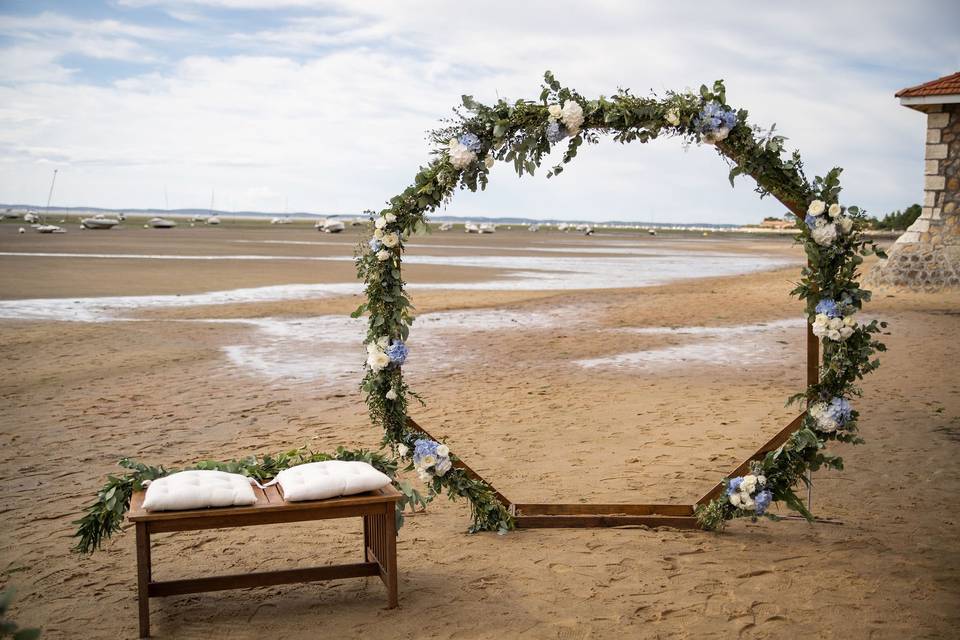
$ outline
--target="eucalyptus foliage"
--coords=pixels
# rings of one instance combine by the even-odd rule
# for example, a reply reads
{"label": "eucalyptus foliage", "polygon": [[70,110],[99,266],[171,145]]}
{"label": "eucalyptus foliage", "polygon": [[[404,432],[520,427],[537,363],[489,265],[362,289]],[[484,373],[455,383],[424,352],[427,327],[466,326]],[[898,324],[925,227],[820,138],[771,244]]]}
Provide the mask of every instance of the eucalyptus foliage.
{"label": "eucalyptus foliage", "polygon": [[79,539],[73,550],[82,553],[90,553],[101,548],[105,541],[120,530],[133,493],[142,490],[147,482],[182,470],[214,470],[243,475],[264,483],[272,479],[282,470],[302,464],[331,460],[354,461],[366,462],[390,477],[404,496],[398,503],[397,514],[397,528],[402,525],[404,507],[425,506],[427,500],[406,482],[400,482],[396,478],[398,464],[395,460],[375,452],[363,450],[349,450],[341,447],[333,454],[312,452],[304,448],[261,456],[252,456],[227,462],[203,461],[193,466],[180,469],[146,465],[127,458],[121,459],[118,464],[128,471],[121,475],[110,475],[92,503],[84,508],[85,515],[74,523],[77,527],[74,537]]}
{"label": "eucalyptus foliage", "polygon": [[[359,277],[366,283],[367,301],[354,312],[354,318],[366,314],[369,320],[365,344],[376,352],[377,345],[407,340],[414,317],[401,269],[405,238],[426,224],[427,216],[446,204],[457,189],[485,189],[494,161],[510,163],[518,175],[533,174],[557,144],[564,144],[562,159],[546,173],[548,178],[560,174],[584,144],[596,144],[603,135],[622,143],[647,142],[661,136],[678,137],[689,145],[711,139],[718,153],[728,161],[731,186],[739,174],[754,178],[759,196],[773,195],[797,215],[801,229],[798,241],[804,245],[809,261],[793,294],[806,301],[811,321],[819,298],[846,296],[858,308],[869,299],[869,292],[860,288],[858,267],[877,248],[861,235],[866,216],[854,206],[845,210],[853,220],[851,231],[827,248],[816,244],[802,221],[808,204],[818,198],[829,204],[838,203],[840,168],[808,181],[799,152],[785,152],[785,137],[749,124],[747,111],[729,108],[722,80],[693,92],[669,92],[662,96],[639,97],[626,90],[592,100],[562,85],[548,71],[538,100],[500,100],[489,106],[465,95],[453,119],[429,135],[435,147],[430,161],[419,169],[411,185],[388,202],[386,208],[371,215],[371,241],[357,247],[356,262]],[[794,490],[808,469],[842,468],[842,459],[824,451],[829,439],[858,442],[855,413],[843,433],[823,434],[807,419],[783,446],[768,454],[756,467],[767,477],[774,499],[810,517]],[[884,347],[875,337],[881,326],[875,322],[857,326],[853,335],[843,343],[825,340],[820,380],[793,399],[808,401],[860,394],[859,379],[878,366],[874,355]],[[372,421],[384,428],[384,445],[394,445],[400,458],[408,458],[416,440],[427,436],[407,422],[408,399],[415,396],[404,381],[400,365],[369,364],[362,385]],[[431,491],[469,499],[472,504],[472,531],[512,529],[513,517],[488,485],[456,467],[448,473],[429,478]],[[702,527],[716,529],[730,518],[755,514],[740,510],[721,498],[697,511]],[[705,136],[704,114],[721,113],[735,123],[719,135]],[[560,107],[578,112],[573,126],[560,127]],[[389,235],[390,245],[380,242]]]}

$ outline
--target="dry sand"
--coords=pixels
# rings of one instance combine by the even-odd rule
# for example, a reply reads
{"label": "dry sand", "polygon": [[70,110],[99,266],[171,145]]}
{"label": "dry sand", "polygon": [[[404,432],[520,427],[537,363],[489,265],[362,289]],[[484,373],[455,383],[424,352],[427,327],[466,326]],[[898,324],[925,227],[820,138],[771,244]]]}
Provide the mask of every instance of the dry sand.
{"label": "dry sand", "polygon": [[[641,637],[955,637],[960,618],[960,537],[956,521],[960,436],[959,295],[879,295],[867,312],[892,322],[882,369],[866,381],[860,407],[865,447],[844,447],[847,471],[816,473],[815,510],[844,524],[736,522],[723,535],[669,530],[529,530],[504,535],[466,535],[467,505],[440,499],[408,520],[399,537],[401,608],[386,611],[382,584],[372,579],[194,595],[152,601],[154,635],[171,638],[353,637],[532,638]],[[737,360],[721,348],[712,362],[701,361],[703,336],[636,331],[643,328],[754,325],[797,317],[801,307],[787,296],[796,268],[732,277],[709,277],[632,290],[418,292],[419,311],[497,308],[520,318],[553,318],[492,332],[450,332],[429,366],[412,361],[408,378],[428,403],[412,414],[512,500],[636,502],[694,500],[794,415],[782,402],[803,385],[803,326],[709,341],[706,345],[748,343],[767,357]],[[136,637],[135,565],[132,534],[121,535],[92,557],[70,555],[72,522],[120,456],[173,465],[307,445],[316,449],[378,444],[356,387],[284,379],[268,381],[227,361],[222,347],[251,336],[249,327],[229,323],[183,323],[188,318],[311,317],[348,311],[359,298],[346,296],[323,299],[164,309],[139,314],[143,322],[3,322],[0,438],[5,454],[0,473],[5,501],[0,548],[0,583],[19,589],[13,617],[55,639]],[[304,257],[344,255],[356,236],[333,238],[298,229],[177,229],[170,235],[137,229],[19,237],[0,224],[0,252],[38,252],[287,256],[290,260],[204,262],[0,256],[0,299],[185,293],[276,284],[347,281],[353,269],[349,262],[304,262]],[[158,536],[154,553],[158,578],[316,564],[359,557],[358,523],[308,524]],[[796,249],[778,240],[634,238],[639,245],[800,257]],[[482,240],[493,254],[527,255],[530,234],[500,233],[490,238],[441,233],[417,243],[433,245],[431,255],[467,255]],[[585,368],[575,362],[674,347],[695,357],[643,367]],[[498,270],[415,265],[405,272],[411,281],[466,282],[506,277]],[[536,240],[576,249],[614,239],[538,234]],[[263,244],[263,240],[302,240],[332,244]],[[425,353],[436,346],[417,342],[416,324],[410,346]]]}

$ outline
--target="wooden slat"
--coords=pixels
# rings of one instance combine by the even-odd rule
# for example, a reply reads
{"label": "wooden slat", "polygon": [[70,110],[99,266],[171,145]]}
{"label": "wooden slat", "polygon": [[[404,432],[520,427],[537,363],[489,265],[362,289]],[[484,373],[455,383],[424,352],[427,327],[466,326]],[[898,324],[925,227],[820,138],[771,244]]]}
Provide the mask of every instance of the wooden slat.
{"label": "wooden slat", "polygon": [[685,529],[691,529],[698,528],[697,519],[692,516],[621,515],[620,515],[537,515],[533,516],[517,516],[515,520],[517,528],[574,528],[613,527],[633,525],[645,525],[651,527],[669,527]]}
{"label": "wooden slat", "polygon": [[[459,458],[453,462],[453,466],[461,469],[472,479],[486,483],[491,488],[497,499],[508,509],[514,504],[502,494],[494,488],[492,484],[477,473]],[[408,416],[407,421],[408,428],[415,429],[420,431],[429,438],[435,441],[439,441],[414,420]]]}
{"label": "wooden slat", "polygon": [[380,566],[374,562],[352,564],[241,574],[206,577],[149,583],[149,597],[160,597],[203,592],[307,582],[380,575]]}
{"label": "wooden slat", "polygon": [[516,503],[515,506],[517,514],[523,516],[546,515],[658,515],[681,516],[692,516],[694,512],[692,505],[666,504],[657,505],[649,504],[587,504],[583,503],[571,504],[556,503],[552,504],[538,504]]}
{"label": "wooden slat", "polygon": [[[791,435],[798,430],[806,414],[805,411],[795,418],[785,427],[766,443],[759,448],[755,453],[725,477],[728,479],[745,474],[749,470],[751,461],[762,459],[770,451],[775,450],[788,441]],[[717,485],[697,501],[696,506],[706,504],[716,498],[726,489],[726,479]]]}

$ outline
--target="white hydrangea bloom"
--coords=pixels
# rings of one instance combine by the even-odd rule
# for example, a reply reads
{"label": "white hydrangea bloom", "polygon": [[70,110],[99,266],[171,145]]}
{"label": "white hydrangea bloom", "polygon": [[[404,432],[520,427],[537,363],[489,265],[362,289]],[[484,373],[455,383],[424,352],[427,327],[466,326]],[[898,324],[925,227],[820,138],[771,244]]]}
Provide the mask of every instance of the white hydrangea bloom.
{"label": "white hydrangea bloom", "polygon": [[702,141],[711,144],[715,144],[727,138],[731,129],[724,127],[720,127],[702,135]]}
{"label": "white hydrangea bloom", "polygon": [[463,169],[467,167],[475,161],[477,157],[475,153],[467,147],[459,142],[456,138],[452,138],[449,143],[448,154],[452,165],[458,169]]}
{"label": "white hydrangea bloom", "polygon": [[816,225],[810,232],[812,238],[819,246],[829,246],[833,244],[837,237],[837,229],[835,224],[829,223]]}
{"label": "white hydrangea bloom", "polygon": [[372,350],[368,345],[368,353],[367,364],[374,373],[378,373],[390,364],[390,358],[385,352],[380,349],[375,347]]}
{"label": "white hydrangea bloom", "polygon": [[561,112],[560,118],[571,136],[575,136],[578,132],[584,121],[584,115],[583,110],[579,103],[571,100],[564,102]]}

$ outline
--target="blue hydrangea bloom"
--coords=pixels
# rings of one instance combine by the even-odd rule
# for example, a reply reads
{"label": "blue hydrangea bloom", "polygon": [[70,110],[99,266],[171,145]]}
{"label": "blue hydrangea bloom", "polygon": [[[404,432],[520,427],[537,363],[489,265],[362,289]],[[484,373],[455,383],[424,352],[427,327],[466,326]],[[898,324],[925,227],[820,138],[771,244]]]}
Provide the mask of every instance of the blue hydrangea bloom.
{"label": "blue hydrangea bloom", "polygon": [[377,252],[381,249],[383,245],[382,245],[381,241],[376,238],[371,238],[368,243],[369,247],[372,252]]}
{"label": "blue hydrangea bloom", "polygon": [[558,121],[551,121],[546,128],[546,137],[551,144],[557,143],[565,137],[565,131]]}
{"label": "blue hydrangea bloom", "polygon": [[419,439],[414,442],[413,460],[415,464],[419,464],[423,457],[430,455],[436,457],[437,447],[440,445],[436,442],[428,439]]}
{"label": "blue hydrangea bloom", "polygon": [[842,426],[852,418],[852,405],[848,399],[841,397],[835,397],[830,401],[828,409],[829,415],[838,425]]}
{"label": "blue hydrangea bloom", "polygon": [[743,477],[736,477],[729,480],[727,491],[728,496],[732,495],[737,492],[743,480]]}
{"label": "blue hydrangea bloom", "polygon": [[836,301],[829,298],[824,298],[819,301],[815,310],[817,314],[822,314],[826,315],[830,318],[837,318],[842,317],[842,313]]}
{"label": "blue hydrangea bloom", "polygon": [[763,515],[772,501],[772,493],[769,489],[764,489],[755,496],[755,509],[757,515]]}
{"label": "blue hydrangea bloom", "polygon": [[465,133],[459,137],[460,144],[466,147],[475,153],[479,153],[481,149],[481,144],[479,139],[474,133]]}
{"label": "blue hydrangea bloom", "polygon": [[724,127],[731,129],[737,124],[737,118],[736,113],[731,110],[725,109],[720,103],[712,102],[705,105],[695,120],[695,122],[701,133],[709,133]]}
{"label": "blue hydrangea bloom", "polygon": [[402,341],[399,340],[392,342],[385,352],[393,364],[402,365],[406,360],[409,350]]}
{"label": "blue hydrangea bloom", "polygon": [[817,217],[807,214],[804,219],[804,222],[807,227],[812,228],[817,225]]}

